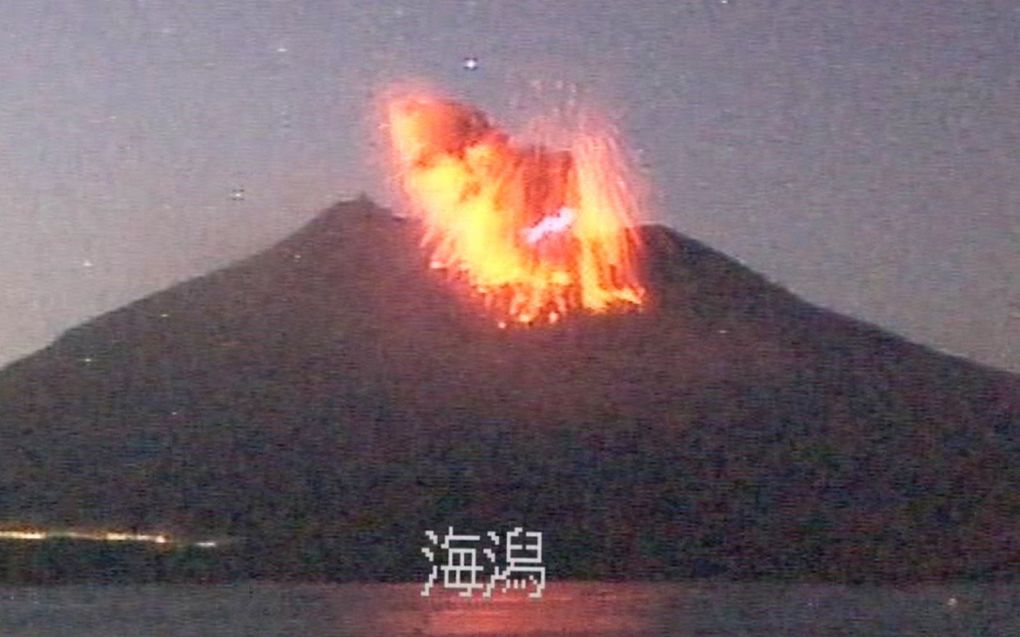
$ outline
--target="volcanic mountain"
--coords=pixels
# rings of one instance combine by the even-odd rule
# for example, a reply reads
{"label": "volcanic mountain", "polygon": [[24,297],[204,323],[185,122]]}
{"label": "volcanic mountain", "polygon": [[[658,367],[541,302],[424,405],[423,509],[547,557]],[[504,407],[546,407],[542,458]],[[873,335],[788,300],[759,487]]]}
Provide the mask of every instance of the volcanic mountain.
{"label": "volcanic mountain", "polygon": [[882,330],[810,305],[716,251],[661,226],[639,228],[649,302],[642,312],[570,317],[555,325],[502,330],[466,302],[461,290],[428,269],[416,226],[363,199],[336,205],[271,249],[216,272],[182,283],[72,329],[47,348],[0,371],[0,522],[151,529],[238,538],[246,576],[424,580],[429,565],[420,552],[426,530],[480,533],[522,527],[543,532],[549,578],[776,577],[813,577],[844,580],[988,576],[1020,569],[1020,378],[912,344]]}

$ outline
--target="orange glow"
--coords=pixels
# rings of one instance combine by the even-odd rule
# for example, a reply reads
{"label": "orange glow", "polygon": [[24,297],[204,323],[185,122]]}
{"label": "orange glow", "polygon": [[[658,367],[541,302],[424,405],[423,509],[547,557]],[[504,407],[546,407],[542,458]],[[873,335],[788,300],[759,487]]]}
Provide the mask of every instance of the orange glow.
{"label": "orange glow", "polygon": [[393,98],[386,106],[386,116],[399,182],[411,208],[425,223],[423,245],[430,251],[430,266],[469,286],[500,326],[560,322],[572,312],[600,313],[639,308],[645,296],[635,265],[638,247],[634,233],[628,232],[638,208],[618,145],[605,127],[588,126],[568,135],[567,147],[555,151],[543,145],[520,145],[492,125],[482,112],[461,104],[421,94]]}

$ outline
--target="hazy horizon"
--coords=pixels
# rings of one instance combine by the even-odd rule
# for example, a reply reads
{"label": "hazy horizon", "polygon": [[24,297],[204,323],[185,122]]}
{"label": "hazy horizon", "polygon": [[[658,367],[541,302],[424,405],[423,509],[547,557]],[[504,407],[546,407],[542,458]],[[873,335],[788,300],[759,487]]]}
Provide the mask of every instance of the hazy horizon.
{"label": "hazy horizon", "polygon": [[0,194],[5,229],[0,238],[0,366],[31,353],[85,320],[249,255],[287,236],[336,200],[365,192],[380,205],[393,206],[373,136],[373,107],[378,93],[397,81],[425,80],[456,98],[477,104],[511,129],[571,98],[583,99],[603,109],[618,126],[653,194],[643,222],[662,222],[739,260],[811,303],[865,320],[919,343],[999,368],[1020,371],[1020,157],[1020,69],[1020,8],[1009,2],[960,3],[942,0],[916,5],[863,2],[650,2],[637,5],[455,2],[438,4],[271,2],[181,6],[166,0],[61,0],[48,6],[17,0],[8,8],[0,46],[9,62],[0,73],[0,166],[7,178]]}

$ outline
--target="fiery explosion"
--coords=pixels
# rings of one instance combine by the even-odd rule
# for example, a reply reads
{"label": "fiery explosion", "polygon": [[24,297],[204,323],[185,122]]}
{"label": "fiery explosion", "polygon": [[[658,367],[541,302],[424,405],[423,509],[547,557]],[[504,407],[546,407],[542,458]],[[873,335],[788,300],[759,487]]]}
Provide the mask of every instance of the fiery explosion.
{"label": "fiery explosion", "polygon": [[462,104],[419,94],[391,99],[385,111],[401,186],[413,210],[422,218],[426,229],[423,244],[430,252],[431,268],[442,270],[471,287],[503,328],[509,324],[554,323],[573,311],[598,313],[639,308],[646,294],[637,277],[636,256],[639,247],[633,233],[627,232],[637,208],[614,137],[600,130],[582,130],[572,135],[566,149],[552,150],[543,145],[519,145],[490,123],[484,113]]}

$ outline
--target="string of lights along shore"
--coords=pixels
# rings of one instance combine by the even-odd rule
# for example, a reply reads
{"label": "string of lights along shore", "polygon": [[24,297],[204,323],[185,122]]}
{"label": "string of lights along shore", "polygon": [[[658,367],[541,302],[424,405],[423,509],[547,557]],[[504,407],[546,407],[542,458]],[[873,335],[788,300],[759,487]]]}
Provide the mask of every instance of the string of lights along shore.
{"label": "string of lights along shore", "polygon": [[0,530],[0,540],[12,541],[37,542],[56,540],[73,540],[95,542],[118,543],[132,543],[149,544],[172,547],[191,547],[211,549],[217,548],[225,544],[224,540],[207,540],[188,541],[176,538],[167,533],[154,532],[150,533],[144,533],[120,531],[94,531],[67,529],[55,529],[47,530],[31,528]]}

